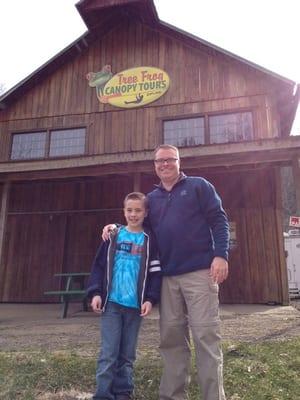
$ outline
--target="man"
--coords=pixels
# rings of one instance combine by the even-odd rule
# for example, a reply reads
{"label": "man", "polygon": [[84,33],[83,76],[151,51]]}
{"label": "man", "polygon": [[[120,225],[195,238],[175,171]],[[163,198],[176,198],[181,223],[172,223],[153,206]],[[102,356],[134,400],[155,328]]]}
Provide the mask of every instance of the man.
{"label": "man", "polygon": [[[226,279],[228,274],[228,252],[229,236],[228,221],[219,197],[212,185],[202,177],[187,177],[180,170],[180,162],[178,148],[167,144],[158,146],[154,153],[155,172],[160,179],[160,184],[148,195],[149,207],[149,221],[157,239],[163,276],[160,306],[160,350],[164,366],[160,387],[159,400],[186,400],[190,365],[190,348],[189,327],[192,334],[195,349],[197,372],[204,400],[225,400],[223,385],[223,363],[221,346],[218,291],[218,285]],[[109,227],[104,228],[104,236]]]}

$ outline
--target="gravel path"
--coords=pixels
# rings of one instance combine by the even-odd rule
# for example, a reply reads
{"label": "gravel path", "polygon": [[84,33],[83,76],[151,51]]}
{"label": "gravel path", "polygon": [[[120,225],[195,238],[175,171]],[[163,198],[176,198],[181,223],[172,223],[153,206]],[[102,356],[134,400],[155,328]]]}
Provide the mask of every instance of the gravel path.
{"label": "gravel path", "polygon": [[[98,350],[99,332],[97,315],[90,312],[86,313],[79,311],[79,304],[74,304],[70,313],[70,317],[64,320],[60,318],[60,305],[10,305],[0,304],[0,350],[7,351],[39,350],[60,351],[71,349],[80,352],[95,354]],[[300,335],[300,301],[296,304],[284,307],[276,306],[271,307],[257,306],[248,310],[247,306],[222,306],[221,313],[221,327],[223,340],[228,341],[234,340],[252,342],[258,342],[268,340],[278,340],[292,338]],[[151,318],[144,319],[141,331],[139,343],[140,351],[152,349],[157,349],[159,341],[158,313],[156,309]]]}

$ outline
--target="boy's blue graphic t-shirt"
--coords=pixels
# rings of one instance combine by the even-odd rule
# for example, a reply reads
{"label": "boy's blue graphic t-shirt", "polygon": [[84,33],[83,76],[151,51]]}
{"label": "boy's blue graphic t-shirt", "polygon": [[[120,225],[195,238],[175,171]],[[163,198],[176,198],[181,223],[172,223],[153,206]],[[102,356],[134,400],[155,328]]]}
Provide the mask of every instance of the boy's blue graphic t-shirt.
{"label": "boy's blue graphic t-shirt", "polygon": [[137,285],[144,239],[144,232],[129,232],[126,227],[122,227],[118,234],[116,251],[113,266],[113,272],[111,288],[108,300],[128,307],[135,308],[139,308]]}

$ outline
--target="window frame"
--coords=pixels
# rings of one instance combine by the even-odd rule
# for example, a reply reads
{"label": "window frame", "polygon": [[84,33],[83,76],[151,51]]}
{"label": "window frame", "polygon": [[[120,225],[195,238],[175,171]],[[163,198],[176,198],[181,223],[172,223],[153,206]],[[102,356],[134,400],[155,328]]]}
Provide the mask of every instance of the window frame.
{"label": "window frame", "polygon": [[[249,142],[255,140],[256,136],[255,134],[254,119],[254,111],[251,109],[241,109],[237,110],[226,110],[226,112],[220,112],[208,113],[207,115],[207,119],[209,138],[209,144],[212,145],[228,144],[237,143],[242,143]],[[238,114],[242,114],[244,113],[249,113],[251,114],[252,124],[252,138],[250,139],[239,141],[227,141],[223,142],[211,143],[211,138],[210,125],[209,121],[210,117],[222,116],[227,115]]]}
{"label": "window frame", "polygon": [[[168,121],[175,121],[184,119],[199,118],[204,118],[204,144],[195,145],[189,146],[175,146],[180,148],[189,147],[199,146],[218,145],[234,143],[243,143],[255,140],[256,138],[255,114],[255,110],[252,108],[238,108],[240,109],[235,109],[215,111],[211,112],[190,114],[184,114],[176,116],[165,117],[161,118],[161,130],[160,135],[161,143],[165,144],[164,137],[164,123]],[[252,139],[240,141],[231,142],[211,143],[210,137],[211,138],[209,126],[209,118],[212,116],[220,116],[230,114],[240,114],[243,113],[250,113],[252,118],[252,127],[253,131],[252,132],[253,136]]]}
{"label": "window frame", "polygon": [[[64,129],[57,128],[49,130],[49,138],[48,157],[49,158],[53,159],[54,158],[64,158],[75,157],[79,157],[86,154],[86,139],[87,135],[86,134],[87,132],[86,127],[77,127],[75,128],[70,128]],[[84,146],[83,153],[79,154],[78,153],[74,154],[64,155],[50,155],[52,138],[52,134],[58,131],[63,131],[65,132],[70,131],[74,131],[76,130],[84,130],[85,135],[84,138]]]}
{"label": "window frame", "polygon": [[[42,160],[46,157],[47,139],[47,131],[43,129],[38,129],[30,131],[14,132],[11,135],[11,139],[9,156],[9,160],[12,162],[20,161],[35,160]],[[43,156],[39,157],[25,158],[12,158],[13,149],[14,137],[18,135],[18,136],[25,135],[33,134],[37,134],[40,133],[45,133],[45,141],[44,152]]]}
{"label": "window frame", "polygon": [[[45,129],[41,128],[42,129],[35,129],[24,131],[26,130],[17,130],[10,132],[10,142],[8,158],[9,162],[18,162],[22,161],[23,162],[38,161],[51,159],[64,159],[68,158],[81,157],[87,154],[87,126],[83,125],[72,127],[57,127],[49,129],[49,128]],[[50,156],[51,136],[52,132],[59,131],[63,131],[76,130],[79,129],[85,129],[84,148],[82,154]],[[12,158],[13,143],[14,137],[17,135],[41,133],[46,132],[46,137],[45,144],[44,153],[43,157],[25,158],[16,158],[18,159]]]}
{"label": "window frame", "polygon": [[177,121],[187,120],[196,119],[203,119],[203,123],[204,133],[203,137],[204,139],[204,143],[197,144],[195,145],[185,146],[181,146],[174,144],[174,146],[179,147],[185,147],[202,146],[206,144],[206,123],[205,116],[203,115],[194,115],[193,113],[193,115],[177,117],[168,118],[164,118],[162,121],[162,138],[164,143],[164,125],[166,122]]}

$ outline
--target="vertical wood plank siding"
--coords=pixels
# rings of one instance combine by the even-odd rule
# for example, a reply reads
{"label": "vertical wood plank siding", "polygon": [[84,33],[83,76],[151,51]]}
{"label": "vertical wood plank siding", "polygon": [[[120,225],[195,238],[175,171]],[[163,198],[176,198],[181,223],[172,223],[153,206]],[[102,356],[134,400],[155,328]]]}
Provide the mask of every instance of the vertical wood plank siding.
{"label": "vertical wood plank siding", "polygon": [[50,300],[43,296],[43,292],[54,287],[57,283],[53,278],[53,273],[72,271],[89,271],[93,257],[100,242],[100,228],[109,222],[114,221],[124,222],[122,214],[122,200],[128,192],[133,189],[133,180],[125,176],[82,181],[15,183],[11,187],[7,226],[5,236],[1,272],[0,301],[24,301],[33,302]]}
{"label": "vertical wood plank siding", "polygon": [[[97,246],[99,243],[101,226],[112,221],[122,221],[122,200],[126,193],[134,189],[134,179],[126,176],[116,177],[74,181],[52,181],[15,183],[11,185],[7,229],[5,233],[4,250],[1,271],[3,285],[0,294],[1,301],[44,301],[43,290],[49,289],[54,284],[52,274],[59,271],[84,270],[88,271]],[[230,277],[221,287],[221,302],[263,303],[282,300],[281,284],[284,279],[284,267],[282,258],[283,244],[278,225],[280,218],[279,212],[275,210],[277,188],[275,184],[273,170],[266,169],[250,172],[229,172],[225,174],[207,174],[203,176],[214,184],[221,196],[230,221],[236,222],[237,234],[237,248],[230,251]],[[140,190],[147,192],[151,190],[157,179],[154,175],[142,175]],[[200,170],[187,171],[189,175],[203,175]],[[41,278],[41,285],[29,286],[29,282],[37,281]],[[44,267],[46,272],[42,275]]]}
{"label": "vertical wood plank siding", "polygon": [[[214,184],[222,198],[224,206],[230,221],[236,223],[237,248],[230,250],[229,260],[230,266],[229,278],[220,286],[220,300],[224,303],[253,303],[286,302],[287,298],[282,299],[282,284],[286,287],[286,272],[285,265],[282,259],[283,247],[282,230],[276,228],[281,219],[280,212],[275,209],[277,188],[274,182],[274,170],[263,169],[255,172],[230,172],[223,174],[207,174],[203,176]],[[153,176],[144,176],[142,180],[142,191],[146,192],[152,189],[153,185],[158,180]],[[203,175],[202,170],[185,170],[188,175]]]}
{"label": "vertical wood plank siding", "polygon": [[208,176],[207,178],[215,184],[221,196],[230,221],[236,222],[237,234],[237,248],[230,251],[230,275],[228,279],[221,287],[221,302],[257,302],[261,303],[278,302],[282,295],[281,286],[281,254],[283,250],[283,240],[278,241],[277,232],[277,220],[279,216],[276,212],[274,205],[276,201],[276,188],[274,182],[274,170],[263,169],[255,172],[229,173],[228,175]]}
{"label": "vertical wood plank siding", "polygon": [[[275,117],[276,107],[271,95],[275,89],[273,81],[262,74],[234,61],[203,46],[197,50],[184,43],[132,21],[125,21],[102,38],[94,43],[72,62],[67,63],[41,83],[29,91],[5,112],[0,113],[1,133],[1,143],[0,160],[7,160],[9,155],[10,133],[15,130],[30,130],[55,126],[55,120],[62,121],[59,116],[67,117],[63,124],[56,124],[61,128],[73,127],[81,123],[87,126],[89,142],[87,154],[96,154],[148,149],[156,145],[159,140],[155,125],[158,118],[170,118],[179,114],[184,115],[207,112],[211,113],[242,109],[253,110],[257,137],[271,137],[278,134],[278,122]],[[87,72],[100,70],[106,64],[111,64],[114,74],[128,68],[142,65],[157,66],[167,71],[171,80],[170,89],[163,97],[151,104],[135,111],[117,109],[107,104],[100,104],[97,98],[95,89],[88,86],[86,78]]]}

